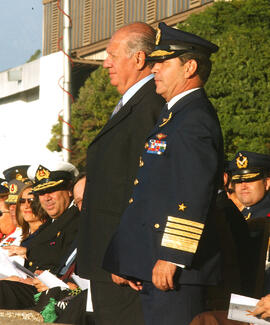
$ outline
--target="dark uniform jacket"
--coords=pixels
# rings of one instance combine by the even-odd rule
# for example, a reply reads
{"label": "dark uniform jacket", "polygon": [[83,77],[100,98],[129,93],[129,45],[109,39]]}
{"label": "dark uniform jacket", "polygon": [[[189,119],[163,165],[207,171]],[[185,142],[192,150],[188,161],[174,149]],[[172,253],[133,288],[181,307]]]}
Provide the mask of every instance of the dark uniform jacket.
{"label": "dark uniform jacket", "polygon": [[269,193],[267,193],[262,200],[257,203],[254,205],[248,208],[244,208],[242,211],[242,213],[246,220],[257,218],[265,217],[270,216],[270,197]]}
{"label": "dark uniform jacket", "polygon": [[155,88],[154,81],[150,80],[122,107],[120,111],[111,118],[89,146],[87,154],[87,179],[81,217],[81,222],[78,240],[77,270],[80,276],[97,280],[102,280],[107,279],[111,281],[107,273],[101,268],[105,250],[115,230],[119,223],[121,215],[128,204],[128,200],[132,192],[133,184],[138,167],[139,157],[143,150],[146,137],[155,124],[162,108],[165,103],[163,99],[155,93]]}
{"label": "dark uniform jacket", "polygon": [[151,281],[153,267],[158,259],[169,261],[187,266],[180,275],[180,283],[214,283],[216,279],[216,274],[213,269],[218,259],[216,233],[211,229],[212,219],[211,208],[215,202],[218,185],[223,168],[223,143],[221,131],[216,112],[207,98],[203,89],[198,89],[180,99],[171,109],[163,119],[159,120],[147,139],[144,152],[142,156],[133,194],[130,200],[130,204],[123,214],[119,228],[110,245],[104,260],[104,268],[113,273],[144,280]]}
{"label": "dark uniform jacket", "polygon": [[50,270],[53,274],[58,270],[61,260],[67,253],[77,233],[79,220],[79,210],[75,206],[71,206],[60,216],[52,222],[35,237],[31,241],[27,251],[27,263],[26,267],[33,272],[37,269],[44,270]]}

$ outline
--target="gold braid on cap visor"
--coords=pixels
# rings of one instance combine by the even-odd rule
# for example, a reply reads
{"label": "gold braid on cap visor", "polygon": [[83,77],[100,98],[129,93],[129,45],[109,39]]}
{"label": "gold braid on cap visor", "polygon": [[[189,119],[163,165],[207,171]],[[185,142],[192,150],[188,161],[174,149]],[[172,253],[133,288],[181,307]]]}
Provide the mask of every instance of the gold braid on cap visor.
{"label": "gold braid on cap visor", "polygon": [[56,186],[62,183],[65,180],[60,180],[58,181],[51,181],[44,183],[36,185],[38,186],[33,187],[33,191],[35,192],[39,191],[52,187]]}
{"label": "gold braid on cap visor", "polygon": [[148,55],[150,57],[156,57],[160,56],[171,55],[175,53],[175,51],[169,52],[165,50],[157,50]]}

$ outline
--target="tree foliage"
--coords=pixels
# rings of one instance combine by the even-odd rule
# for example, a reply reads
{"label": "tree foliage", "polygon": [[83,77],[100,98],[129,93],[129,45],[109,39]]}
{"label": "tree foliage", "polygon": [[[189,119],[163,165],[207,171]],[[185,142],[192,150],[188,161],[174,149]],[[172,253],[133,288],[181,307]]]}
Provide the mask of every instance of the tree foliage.
{"label": "tree foliage", "polygon": [[[78,98],[74,104],[72,104],[71,123],[73,127],[72,142],[72,147],[71,162],[76,166],[80,168],[84,167],[86,159],[86,154],[87,148],[90,143],[106,123],[119,99],[119,95],[115,88],[110,85],[109,78],[107,71],[101,67],[100,67],[92,73],[86,81],[83,87],[81,87]],[[52,131],[53,136],[50,141],[47,147],[53,151],[60,151],[59,143],[61,143],[61,122],[53,126]]]}
{"label": "tree foliage", "polygon": [[220,47],[219,51],[212,56],[213,67],[211,75],[206,86],[206,90],[210,99],[216,108],[219,116],[224,136],[225,153],[229,159],[239,150],[247,150],[270,154],[270,103],[269,98],[270,82],[270,0],[234,0],[230,2],[218,1],[203,12],[191,15],[184,23],[179,24],[178,28],[198,35],[212,41]]}
{"label": "tree foliage", "polygon": [[34,54],[27,60],[27,63],[31,62],[39,58],[41,54],[41,50],[39,49],[37,50],[36,50]]}

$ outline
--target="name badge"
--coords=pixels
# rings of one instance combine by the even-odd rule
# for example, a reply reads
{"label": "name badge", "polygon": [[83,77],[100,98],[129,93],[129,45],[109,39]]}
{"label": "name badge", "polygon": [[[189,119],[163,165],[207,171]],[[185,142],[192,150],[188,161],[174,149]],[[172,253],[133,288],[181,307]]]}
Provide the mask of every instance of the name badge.
{"label": "name badge", "polygon": [[155,139],[150,139],[148,143],[148,147],[146,152],[152,154],[162,155],[165,152],[167,144],[166,145],[166,141],[157,140]]}

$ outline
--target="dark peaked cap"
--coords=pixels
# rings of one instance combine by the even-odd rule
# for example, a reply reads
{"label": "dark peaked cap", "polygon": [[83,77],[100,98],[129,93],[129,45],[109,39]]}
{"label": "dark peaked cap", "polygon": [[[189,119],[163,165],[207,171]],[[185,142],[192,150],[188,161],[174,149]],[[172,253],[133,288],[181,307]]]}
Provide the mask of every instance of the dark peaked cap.
{"label": "dark peaked cap", "polygon": [[178,29],[172,28],[161,22],[158,26],[158,30],[156,36],[156,46],[153,52],[146,57],[147,61],[151,61],[164,60],[176,57],[182,54],[187,53],[197,53],[204,54],[208,56],[218,51],[218,46],[194,34],[182,31]]}
{"label": "dark peaked cap", "polygon": [[252,182],[257,180],[262,179],[267,176],[270,170],[270,156],[268,155],[253,152],[245,151],[238,151],[233,160],[229,162],[228,170],[232,176],[232,181],[236,183],[243,182]]}
{"label": "dark peaked cap", "polygon": [[9,194],[9,190],[7,181],[5,179],[1,178],[0,179],[0,197],[3,196],[5,196]]}

